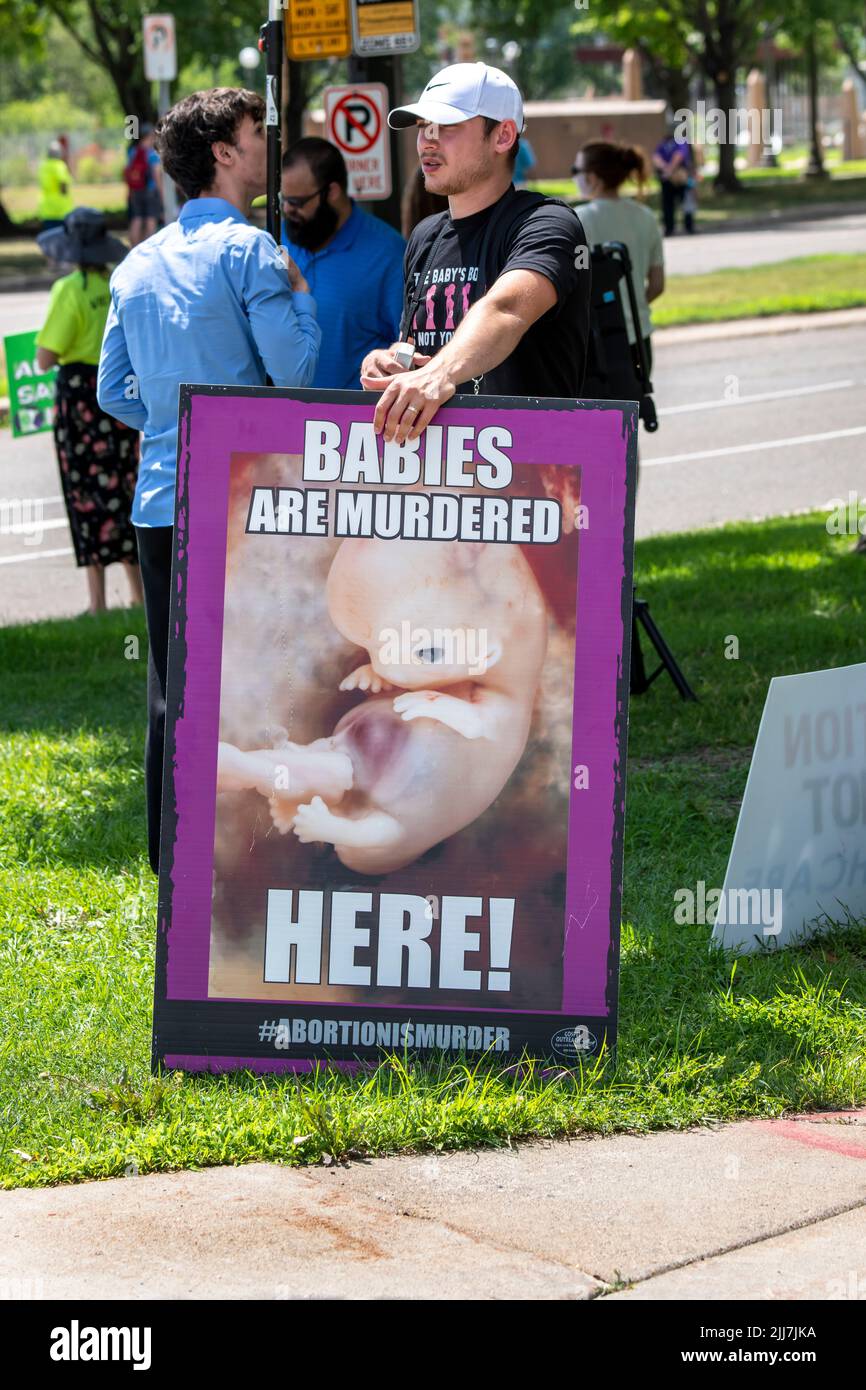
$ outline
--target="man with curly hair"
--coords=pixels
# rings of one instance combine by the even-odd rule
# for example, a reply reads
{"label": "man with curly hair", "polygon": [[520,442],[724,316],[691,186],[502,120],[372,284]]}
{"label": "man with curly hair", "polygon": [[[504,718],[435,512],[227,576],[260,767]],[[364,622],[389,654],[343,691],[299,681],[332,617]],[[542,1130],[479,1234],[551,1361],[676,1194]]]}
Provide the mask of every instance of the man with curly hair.
{"label": "man with curly hair", "polygon": [[263,98],[243,89],[219,88],[190,95],[169,111],[156,127],[155,143],[166,170],[187,199],[175,221],[134,248],[111,276],[111,300],[98,374],[97,400],[108,414],[143,432],[139,474],[132,512],[138,543],[149,641],[147,742],[145,758],[149,858],[154,871],[158,870],[170,584],[175,491],[179,387],[181,383],[263,386],[268,375],[277,387],[305,387],[311,383],[316,368],[321,336],[307,282],[270,236],[247,221],[253,199],[266,191],[266,147]]}

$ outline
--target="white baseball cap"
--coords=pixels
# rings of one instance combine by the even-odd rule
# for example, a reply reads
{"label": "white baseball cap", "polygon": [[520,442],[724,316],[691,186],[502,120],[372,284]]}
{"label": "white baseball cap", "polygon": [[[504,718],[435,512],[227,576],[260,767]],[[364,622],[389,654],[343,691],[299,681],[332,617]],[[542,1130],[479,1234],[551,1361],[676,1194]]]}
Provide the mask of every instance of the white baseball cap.
{"label": "white baseball cap", "polygon": [[388,115],[388,124],[395,129],[412,127],[417,119],[447,125],[459,123],[477,116],[485,116],[497,121],[515,120],[519,134],[524,128],[523,104],[520,92],[513,80],[504,72],[480,62],[462,63],[446,67],[432,77],[416,103],[395,108]]}

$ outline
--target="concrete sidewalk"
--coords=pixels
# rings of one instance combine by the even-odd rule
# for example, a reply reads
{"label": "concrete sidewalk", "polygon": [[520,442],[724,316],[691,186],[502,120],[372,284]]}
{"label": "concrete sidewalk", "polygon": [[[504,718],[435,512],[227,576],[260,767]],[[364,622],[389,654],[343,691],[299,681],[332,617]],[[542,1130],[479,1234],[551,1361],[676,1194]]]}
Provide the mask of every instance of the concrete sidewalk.
{"label": "concrete sidewalk", "polygon": [[866,1109],[689,1131],[527,1144],[497,1151],[381,1159],[328,1168],[295,1169],[262,1164],[114,1180],[68,1187],[0,1193],[0,1289],[26,1288],[43,1298],[290,1299],[476,1299],[577,1300],[866,1299]]}

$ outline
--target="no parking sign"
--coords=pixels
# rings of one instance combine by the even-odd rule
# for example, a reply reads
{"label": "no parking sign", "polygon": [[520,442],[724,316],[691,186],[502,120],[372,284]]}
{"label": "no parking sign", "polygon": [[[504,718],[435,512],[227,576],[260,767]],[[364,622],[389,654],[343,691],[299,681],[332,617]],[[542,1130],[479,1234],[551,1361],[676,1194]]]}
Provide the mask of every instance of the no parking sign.
{"label": "no parking sign", "polygon": [[324,92],[325,135],[342,153],[348,169],[350,196],[360,201],[387,199],[391,193],[390,143],[387,122],[388,91],[383,83],[366,83],[353,86],[327,87]]}

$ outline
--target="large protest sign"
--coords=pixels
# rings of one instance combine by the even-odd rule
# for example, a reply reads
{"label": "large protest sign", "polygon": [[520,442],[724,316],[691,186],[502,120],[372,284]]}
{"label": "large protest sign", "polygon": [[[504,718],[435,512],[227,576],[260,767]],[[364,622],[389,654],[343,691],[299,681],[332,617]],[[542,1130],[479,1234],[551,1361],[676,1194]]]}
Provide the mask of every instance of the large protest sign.
{"label": "large protest sign", "polygon": [[715,913],[713,939],[726,948],[741,951],[788,946],[816,934],[832,922],[844,923],[866,917],[866,663],[846,667],[775,678],[771,681],[756,742],[724,884]]}
{"label": "large protest sign", "polygon": [[612,1043],[615,1036],[627,711],[636,418],[632,405],[486,397],[456,397],[416,441],[401,447],[373,433],[375,399],[362,393],[183,387],[181,405],[161,856],[154,1060],[171,1067],[285,1069],[319,1058],[376,1057],[384,1047],[428,1056],[435,1048],[552,1057],[567,1065]]}
{"label": "large protest sign", "polygon": [[36,360],[36,331],[5,336],[4,341],[10,404],[10,418],[13,438],[50,430],[53,426],[57,370],[53,367],[46,372],[41,371]]}

